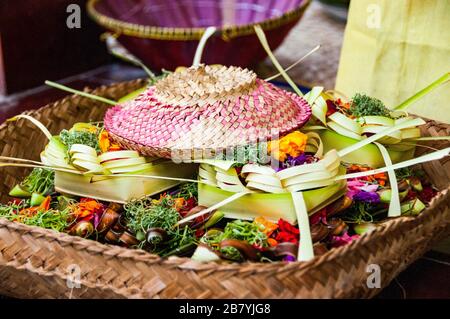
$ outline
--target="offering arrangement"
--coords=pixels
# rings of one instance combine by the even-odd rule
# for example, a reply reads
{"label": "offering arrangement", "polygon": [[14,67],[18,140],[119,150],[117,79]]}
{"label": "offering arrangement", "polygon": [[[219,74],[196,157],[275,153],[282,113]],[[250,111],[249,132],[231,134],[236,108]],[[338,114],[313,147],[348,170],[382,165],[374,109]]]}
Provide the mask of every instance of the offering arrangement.
{"label": "offering arrangement", "polygon": [[[407,113],[407,107],[418,98],[449,79],[448,73],[397,107],[389,109],[381,101],[361,93],[349,98],[340,93],[315,87],[305,94],[299,90],[273,56],[262,29],[255,26],[256,34],[280,73],[292,87],[293,92],[284,91],[245,68],[200,64],[202,44],[192,66],[165,73],[139,90],[114,97],[117,102],[99,94],[80,92],[76,93],[103,105],[104,117],[78,119],[53,135],[37,117],[25,113],[17,116],[8,123],[30,123],[40,129],[47,139],[40,152],[40,161],[18,156],[0,156],[0,166],[32,168],[31,174],[10,187],[8,200],[0,205],[0,217],[7,226],[21,224],[49,229],[55,238],[64,232],[64,242],[104,251],[146,262],[145,277],[153,270],[159,275],[151,287],[136,284],[139,296],[182,296],[182,292],[172,288],[172,284],[187,287],[188,283],[169,275],[186,270],[194,272],[209,271],[217,274],[203,275],[215,282],[223,278],[225,268],[238,272],[246,267],[255,275],[260,266],[266,281],[276,266],[294,273],[297,266],[327,263],[327,258],[343,258],[347,264],[356,260],[343,251],[366,249],[362,245],[379,245],[383,237],[407,235],[391,227],[410,227],[411,223],[422,223],[421,215],[434,210],[440,220],[449,214],[446,177],[437,186],[420,165],[445,158],[450,154],[448,144],[439,149],[425,144],[430,141],[445,143],[449,136],[423,136],[424,128],[430,124]],[[232,280],[224,293],[215,295],[205,288],[211,296],[229,296],[234,284],[247,296],[274,296],[277,284],[270,281],[262,284],[269,289],[245,288]],[[113,281],[102,283],[110,295],[132,295],[133,283],[129,278],[116,285]],[[299,296],[307,287],[296,289],[281,276],[277,281],[289,286],[286,295]],[[364,288],[354,288],[352,294],[364,294]],[[203,289],[196,287],[195,296],[200,297]],[[314,268],[328,278],[330,272]],[[96,295],[92,289],[86,288],[86,294]],[[354,280],[361,280],[361,273],[354,275]],[[350,296],[349,290],[339,296]],[[166,277],[171,284],[163,284]]]}

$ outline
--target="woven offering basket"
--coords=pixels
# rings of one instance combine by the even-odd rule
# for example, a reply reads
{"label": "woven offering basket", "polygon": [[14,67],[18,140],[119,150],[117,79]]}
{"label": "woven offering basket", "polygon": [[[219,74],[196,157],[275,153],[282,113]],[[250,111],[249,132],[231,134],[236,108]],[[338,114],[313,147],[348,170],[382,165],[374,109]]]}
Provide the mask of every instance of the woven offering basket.
{"label": "woven offering basket", "polygon": [[[378,264],[381,269],[381,288],[387,286],[398,274],[430,248],[434,243],[450,234],[450,162],[447,158],[439,162],[435,161],[423,166],[429,177],[440,191],[428,208],[417,217],[404,217],[393,219],[348,245],[333,250],[308,262],[277,263],[263,264],[259,263],[227,264],[207,263],[201,264],[186,258],[175,258],[164,259],[144,251],[112,246],[62,233],[0,219],[0,294],[24,298],[232,298],[337,298],[374,297],[381,289],[368,288],[367,279],[371,272],[366,271],[369,264]],[[27,113],[41,121],[55,134],[79,121],[102,120],[108,106],[79,96],[70,96],[60,101]],[[29,122],[21,120],[13,123],[5,123],[0,126],[0,145],[1,155],[37,159],[46,141],[45,136]],[[9,189],[29,172],[18,168],[1,168],[0,194],[2,203],[6,201]],[[144,85],[144,81],[135,81],[98,88],[94,93],[115,100]],[[450,126],[429,121],[422,132],[432,136],[449,135]],[[79,289],[75,283],[67,285],[74,269],[80,271]],[[439,142],[439,148],[443,147],[445,142]]]}

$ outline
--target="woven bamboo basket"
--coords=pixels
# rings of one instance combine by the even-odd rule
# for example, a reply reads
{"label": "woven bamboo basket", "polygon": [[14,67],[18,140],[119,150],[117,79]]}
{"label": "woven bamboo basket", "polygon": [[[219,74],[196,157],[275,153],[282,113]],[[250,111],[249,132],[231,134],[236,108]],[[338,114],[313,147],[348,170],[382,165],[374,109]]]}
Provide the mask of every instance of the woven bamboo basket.
{"label": "woven bamboo basket", "polygon": [[[423,166],[429,177],[441,191],[432,201],[429,208],[416,218],[404,217],[393,219],[348,245],[333,250],[308,262],[257,264],[252,263],[236,264],[197,263],[187,258],[175,258],[163,259],[144,251],[113,246],[36,227],[32,227],[0,219],[0,294],[24,298],[252,298],[341,298],[374,297],[381,289],[367,287],[368,265],[377,263],[381,270],[381,288],[387,286],[398,274],[430,248],[435,242],[450,234],[450,162],[448,158],[439,162],[429,163]],[[41,121],[55,133],[79,121],[101,120],[108,106],[77,96],[72,96],[29,113]],[[5,123],[0,126],[0,155],[37,159],[45,141],[45,136],[28,122],[21,120],[15,123]],[[5,202],[10,188],[29,172],[16,168],[1,168],[0,199]],[[142,86],[144,81],[135,81],[99,88],[93,92],[111,99],[116,99]],[[429,121],[423,131],[432,136],[449,135],[450,126]],[[75,265],[80,269],[79,288],[67,284]]]}

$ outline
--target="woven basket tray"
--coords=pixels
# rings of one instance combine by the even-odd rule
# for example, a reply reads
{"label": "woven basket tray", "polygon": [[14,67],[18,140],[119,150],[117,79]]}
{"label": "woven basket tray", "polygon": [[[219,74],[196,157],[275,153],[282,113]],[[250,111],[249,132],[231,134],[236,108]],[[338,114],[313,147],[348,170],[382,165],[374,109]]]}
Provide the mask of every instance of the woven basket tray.
{"label": "woven basket tray", "polygon": [[[346,246],[335,249],[308,262],[292,263],[254,264],[250,263],[221,265],[213,263],[199,264],[187,258],[176,258],[163,259],[144,251],[112,246],[36,227],[32,227],[0,219],[0,294],[16,297],[65,298],[176,298],[335,298],[372,297],[381,290],[367,287],[367,279],[370,273],[366,271],[369,264],[378,264],[381,269],[381,287],[387,286],[398,274],[430,248],[432,244],[450,234],[450,163],[449,159],[424,165],[429,177],[441,191],[431,203],[430,207],[417,218],[403,217],[391,220],[379,228]],[[27,113],[41,120],[54,134],[78,121],[101,120],[108,106],[77,96],[72,96],[37,110]],[[21,120],[15,123],[5,123],[0,126],[0,151],[2,155],[37,159],[45,142],[45,136],[29,123]],[[22,169],[2,167],[0,187],[1,201],[5,201],[10,188],[29,172]],[[112,99],[116,99],[143,85],[142,80],[98,88],[95,93]],[[450,135],[450,126],[429,121],[424,130],[431,135]],[[68,288],[67,282],[74,265],[78,266],[81,272],[79,288]]]}

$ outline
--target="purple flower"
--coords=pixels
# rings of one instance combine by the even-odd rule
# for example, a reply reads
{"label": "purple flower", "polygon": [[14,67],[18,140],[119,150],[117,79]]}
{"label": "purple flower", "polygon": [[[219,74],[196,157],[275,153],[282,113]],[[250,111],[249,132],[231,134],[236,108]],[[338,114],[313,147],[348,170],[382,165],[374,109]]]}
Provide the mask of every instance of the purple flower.
{"label": "purple flower", "polygon": [[291,157],[293,156],[288,155],[286,160],[285,161],[280,163],[280,166],[277,171],[281,171],[282,170],[290,167],[302,165],[306,163],[311,163],[316,161],[316,160],[313,155],[302,153],[302,154],[296,157]]}
{"label": "purple flower", "polygon": [[353,196],[353,200],[358,201],[374,204],[376,204],[380,202],[380,198],[377,192],[370,192],[360,191]]}
{"label": "purple flower", "polygon": [[175,190],[170,191],[169,190],[168,195],[173,196],[177,195],[180,191],[179,189],[175,189]]}
{"label": "purple flower", "polygon": [[296,260],[296,258],[294,256],[290,255],[286,255],[283,259],[283,261],[290,262],[295,262]]}
{"label": "purple flower", "polygon": [[374,184],[369,184],[365,182],[355,179],[351,180],[350,179],[347,183],[348,189],[347,196],[352,199],[357,194],[362,191],[367,192],[373,193],[374,192],[378,189],[378,185]]}

